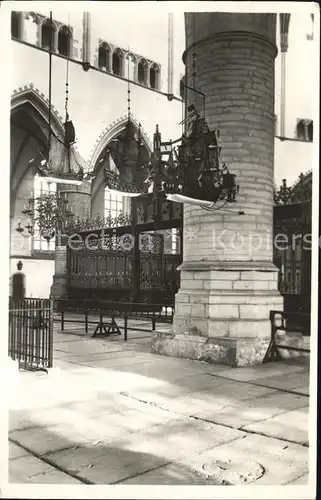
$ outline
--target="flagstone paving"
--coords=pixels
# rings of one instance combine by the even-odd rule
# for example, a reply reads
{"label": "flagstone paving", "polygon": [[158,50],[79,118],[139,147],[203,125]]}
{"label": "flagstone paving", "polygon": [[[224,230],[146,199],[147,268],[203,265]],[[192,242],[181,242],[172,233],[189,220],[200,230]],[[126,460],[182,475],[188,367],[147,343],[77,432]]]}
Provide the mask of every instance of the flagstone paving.
{"label": "flagstone paving", "polygon": [[190,360],[164,357],[149,353],[149,333],[133,332],[126,344],[120,336],[112,339],[92,338],[76,330],[60,333],[57,327],[54,346],[54,370],[48,374],[21,372],[18,385],[10,404],[9,433],[9,479],[11,483],[102,484],[176,484],[180,485],[253,484],[263,485],[308,484],[308,467],[309,368],[307,364],[296,364],[284,362],[272,363],[251,368],[237,369]]}

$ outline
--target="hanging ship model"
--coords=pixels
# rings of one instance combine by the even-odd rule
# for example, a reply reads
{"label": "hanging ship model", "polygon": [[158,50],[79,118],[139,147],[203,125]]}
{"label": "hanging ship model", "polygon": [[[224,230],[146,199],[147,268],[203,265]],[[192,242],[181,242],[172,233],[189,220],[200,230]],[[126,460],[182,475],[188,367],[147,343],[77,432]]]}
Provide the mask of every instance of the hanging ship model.
{"label": "hanging ship model", "polygon": [[122,139],[111,144],[109,150],[110,160],[105,166],[105,183],[108,188],[128,196],[138,196],[149,193],[177,202],[195,204],[201,206],[212,206],[219,201],[226,203],[235,202],[238,188],[235,175],[230,173],[226,165],[221,158],[221,148],[218,143],[219,130],[210,130],[205,118],[199,117],[193,105],[188,108],[195,117],[190,123],[189,131],[176,141],[163,142],[157,125],[154,137],[153,151],[149,161],[144,160],[141,153],[143,145],[140,130],[136,133],[134,126],[129,120]]}

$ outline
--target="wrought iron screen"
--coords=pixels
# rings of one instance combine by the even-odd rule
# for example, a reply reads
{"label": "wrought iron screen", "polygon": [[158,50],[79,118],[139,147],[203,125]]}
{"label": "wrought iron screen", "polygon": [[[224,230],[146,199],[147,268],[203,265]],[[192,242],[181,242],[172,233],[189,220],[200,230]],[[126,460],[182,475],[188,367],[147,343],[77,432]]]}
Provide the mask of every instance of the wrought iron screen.
{"label": "wrought iron screen", "polygon": [[97,289],[126,289],[130,290],[132,286],[132,265],[133,257],[132,252],[131,235],[116,234],[113,232],[102,237],[85,238],[72,244],[72,248],[68,246],[68,251],[69,287],[74,288]]}
{"label": "wrought iron screen", "polygon": [[139,290],[142,292],[153,289],[162,290],[164,285],[163,280],[163,270],[164,238],[162,234],[143,233],[139,235],[139,265],[140,281]]}
{"label": "wrought iron screen", "polygon": [[285,310],[292,311],[297,311],[297,308],[308,310],[310,302],[311,286],[311,216],[312,218],[311,202],[305,203],[298,203],[274,206],[274,262],[279,269],[279,289],[281,294],[285,296]]}
{"label": "wrought iron screen", "polygon": [[9,356],[14,360],[18,360],[19,366],[27,370],[31,370],[44,369],[52,367],[53,361],[53,314],[52,301],[48,299],[38,299],[28,298],[14,302],[11,297],[9,300],[9,328],[8,351]]}

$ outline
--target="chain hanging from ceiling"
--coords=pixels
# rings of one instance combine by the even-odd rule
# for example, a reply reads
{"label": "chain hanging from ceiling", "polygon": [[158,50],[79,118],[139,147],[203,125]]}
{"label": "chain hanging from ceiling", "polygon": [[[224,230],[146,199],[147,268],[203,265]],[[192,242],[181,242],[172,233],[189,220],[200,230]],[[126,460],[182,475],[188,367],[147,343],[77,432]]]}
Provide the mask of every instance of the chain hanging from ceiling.
{"label": "chain hanging from ceiling", "polygon": [[[46,158],[38,158],[36,162],[36,170],[39,175],[49,181],[59,183],[80,185],[84,177],[84,168],[78,161],[75,152],[72,147],[76,143],[75,130],[73,123],[70,119],[68,111],[69,91],[69,60],[67,57],[66,64],[65,101],[65,109],[64,138],[62,142],[53,132],[51,124],[52,112],[52,62],[53,28],[52,11],[50,11],[50,26],[49,59],[49,100],[48,123],[48,152]],[[61,151],[56,153],[57,158],[53,158],[52,135],[59,142]],[[70,15],[69,17],[69,27],[70,25]]]}

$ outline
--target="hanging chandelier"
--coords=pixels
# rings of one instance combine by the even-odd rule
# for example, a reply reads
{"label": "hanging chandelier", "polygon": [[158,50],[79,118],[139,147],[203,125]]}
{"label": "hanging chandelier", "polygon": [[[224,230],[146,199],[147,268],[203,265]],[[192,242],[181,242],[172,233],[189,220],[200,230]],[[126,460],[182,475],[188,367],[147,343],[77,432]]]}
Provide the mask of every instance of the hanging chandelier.
{"label": "hanging chandelier", "polygon": [[67,230],[69,221],[74,215],[68,205],[68,201],[64,193],[50,193],[50,192],[35,198],[31,198],[26,202],[24,210],[22,210],[22,214],[27,218],[28,224],[23,226],[19,219],[16,229],[17,232],[23,235],[32,236],[38,231],[41,237],[48,241],[48,242],[57,235],[59,231],[64,232]]}
{"label": "hanging chandelier", "polygon": [[142,175],[148,164],[143,158],[143,143],[141,135],[140,123],[137,133],[135,125],[129,116],[124,132],[121,137],[110,142],[108,146],[107,155],[101,160],[105,160],[104,172],[105,184],[108,190],[117,192],[129,197],[136,197],[147,191],[148,186],[145,182],[145,178]]}

